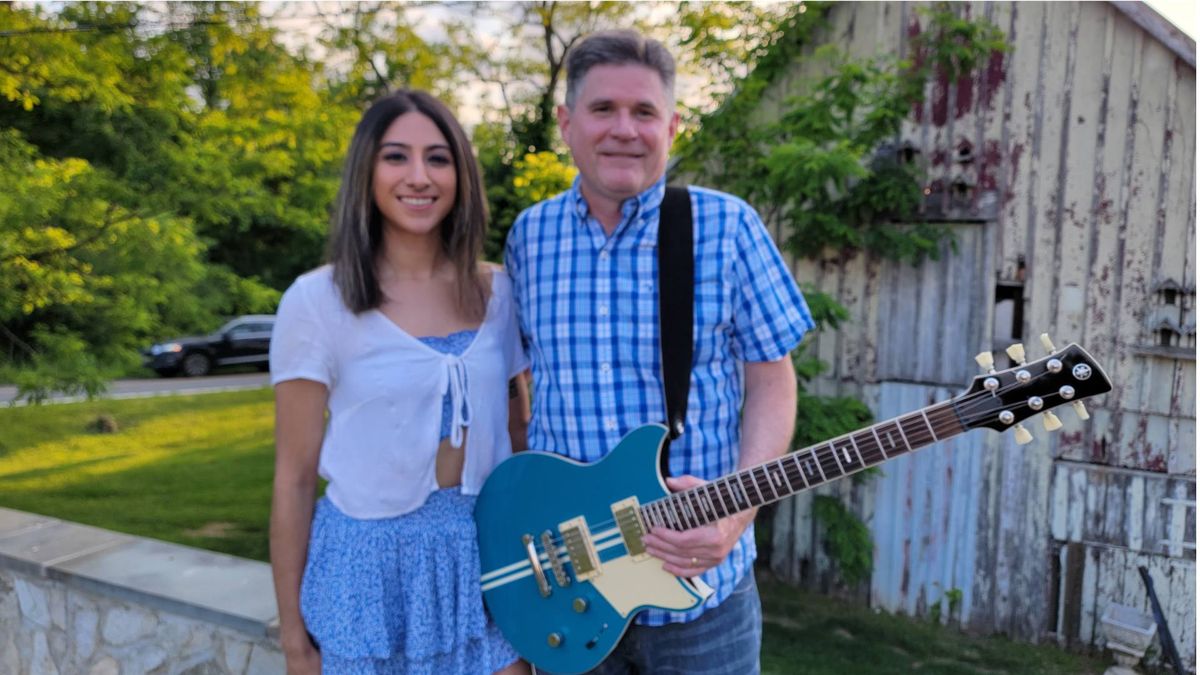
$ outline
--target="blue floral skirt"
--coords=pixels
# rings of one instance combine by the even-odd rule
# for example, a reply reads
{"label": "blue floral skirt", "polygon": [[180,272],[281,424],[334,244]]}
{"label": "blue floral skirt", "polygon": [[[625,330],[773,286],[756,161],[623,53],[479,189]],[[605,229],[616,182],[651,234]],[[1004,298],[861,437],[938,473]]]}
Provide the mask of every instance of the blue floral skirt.
{"label": "blue floral skirt", "polygon": [[301,614],[321,653],[323,673],[341,675],[397,673],[414,674],[487,675],[514,662],[519,657],[486,615],[480,587],[480,569],[473,512],[476,496],[463,495],[457,487],[435,491],[421,508],[398,517],[373,520],[351,519],[323,497],[316,505],[307,560],[301,588]]}

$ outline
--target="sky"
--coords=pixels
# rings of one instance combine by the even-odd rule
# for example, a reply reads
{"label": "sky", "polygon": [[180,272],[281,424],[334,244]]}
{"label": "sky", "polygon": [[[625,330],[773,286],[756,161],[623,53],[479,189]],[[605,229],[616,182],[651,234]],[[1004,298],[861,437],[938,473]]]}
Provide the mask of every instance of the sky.
{"label": "sky", "polygon": [[1147,0],[1146,3],[1194,40],[1197,38],[1198,28],[1200,24],[1200,4],[1194,0]]}

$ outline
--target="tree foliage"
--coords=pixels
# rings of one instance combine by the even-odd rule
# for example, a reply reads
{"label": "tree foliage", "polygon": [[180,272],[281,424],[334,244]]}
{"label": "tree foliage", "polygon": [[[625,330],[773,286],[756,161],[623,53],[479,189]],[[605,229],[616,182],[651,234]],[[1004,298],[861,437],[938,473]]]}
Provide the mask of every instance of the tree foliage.
{"label": "tree foliage", "polygon": [[[741,133],[766,84],[797,57],[823,14],[821,4],[552,2],[462,3],[435,7],[387,3],[260,5],[231,2],[0,4],[0,374],[35,399],[55,389],[94,394],[112,375],[137,371],[138,349],[158,338],[210,330],[231,314],[273,311],[280,292],[297,275],[321,262],[344,150],[364,106],[395,87],[420,87],[478,116],[471,129],[484,175],[493,220],[486,255],[499,259],[508,227],[520,210],[567,187],[575,174],[555,129],[554,105],[563,99],[565,52],[586,34],[601,28],[637,27],[663,40],[678,58],[680,100],[693,120],[703,113],[708,155],[686,141],[696,126],[686,124],[681,145],[685,162],[711,169],[708,182],[754,200],[769,216],[779,212],[819,239],[847,228],[846,222],[807,208],[818,202],[837,206],[838,216],[903,203],[902,190],[886,195],[878,189],[883,172],[862,161],[859,151],[881,136],[900,107],[873,110],[864,91],[876,96],[905,75],[881,66],[863,66],[830,83],[827,97],[798,104],[777,130]],[[947,40],[930,42],[927,61],[969,70],[977,66],[976,24],[945,22]],[[814,438],[856,422],[863,410],[805,394],[799,427]],[[796,359],[803,382],[817,375],[824,365],[801,349]],[[810,304],[828,326],[839,320],[835,307],[810,294]],[[285,32],[298,21],[316,23],[310,41],[298,43]],[[851,227],[846,237],[874,245],[870,228]],[[795,185],[803,186],[804,201],[786,197]]]}
{"label": "tree foliage", "polygon": [[459,87],[463,82],[459,74],[467,64],[463,50],[452,43],[432,43],[419,35],[412,14],[413,5],[388,2],[355,2],[328,12],[318,7],[324,27],[318,44],[328,53],[340,55],[344,62],[327,82],[332,100],[362,108],[375,99],[397,88],[413,88],[429,91],[452,107],[460,102]]}
{"label": "tree foliage", "polygon": [[513,185],[516,198],[527,206],[552,197],[569,188],[577,172],[575,165],[564,162],[556,153],[544,151],[537,153],[529,153],[514,163],[514,172]]}
{"label": "tree foliage", "polygon": [[658,31],[657,37],[673,47],[681,80],[677,87],[687,87],[689,95],[678,101],[684,109],[683,139],[687,139],[698,130],[700,120],[721,105],[728,105],[735,86],[744,86],[747,75],[760,69],[762,60],[774,54],[781,39],[789,35],[790,24],[809,11],[807,3],[704,2],[686,1],[680,2],[676,18]]}
{"label": "tree foliage", "polygon": [[[788,234],[786,245],[796,256],[817,257],[827,250],[862,250],[914,262],[937,254],[940,245],[949,235],[949,229],[920,219],[923,180],[919,167],[903,161],[897,151],[901,126],[914,106],[922,102],[927,84],[936,73],[948,74],[953,82],[979,68],[994,51],[1006,49],[1000,30],[984,21],[962,19],[947,5],[922,12],[928,26],[912,43],[918,58],[908,62],[890,54],[867,61],[851,61],[833,45],[814,45],[814,37],[823,25],[828,3],[807,3],[786,16],[754,68],[727,103],[703,119],[704,135],[682,147],[682,168],[736,192],[762,208],[767,218],[783,223]],[[759,108],[763,95],[806,50],[830,72],[803,86],[803,93],[787,98],[777,119],[760,119]]]}
{"label": "tree foliage", "polygon": [[[532,204],[517,184],[520,164],[528,155],[540,156],[543,167],[552,153],[560,166],[569,164],[566,151],[557,137],[555,108],[565,95],[565,57],[568,50],[583,37],[596,30],[647,25],[636,13],[636,4],[610,1],[566,2],[536,0],[512,3],[468,2],[455,8],[444,25],[452,50],[476,89],[495,102],[482,107],[483,121],[475,127],[474,138],[489,194],[492,224],[486,248],[488,258],[500,259],[508,229],[521,210]],[[480,24],[497,27],[491,36],[479,35]]]}

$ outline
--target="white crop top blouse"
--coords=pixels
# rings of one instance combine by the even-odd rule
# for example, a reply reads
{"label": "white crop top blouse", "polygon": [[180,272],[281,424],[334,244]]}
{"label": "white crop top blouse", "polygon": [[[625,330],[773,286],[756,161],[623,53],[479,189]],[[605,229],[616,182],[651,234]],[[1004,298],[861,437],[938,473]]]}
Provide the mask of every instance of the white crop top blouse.
{"label": "white crop top blouse", "polygon": [[510,280],[503,270],[494,271],[486,316],[473,341],[460,356],[438,352],[407,333],[374,308],[355,316],[344,304],[332,276],[332,267],[327,265],[300,276],[282,296],[271,340],[270,367],[272,384],[299,378],[324,383],[329,391],[329,418],[320,453],[319,474],[328,481],[325,494],[340,511],[359,519],[394,517],[419,508],[438,487],[435,472],[444,397],[448,394],[468,415],[456,416],[467,428],[462,493],[476,495],[493,467],[512,454],[507,422],[509,380],[529,366],[519,338]]}

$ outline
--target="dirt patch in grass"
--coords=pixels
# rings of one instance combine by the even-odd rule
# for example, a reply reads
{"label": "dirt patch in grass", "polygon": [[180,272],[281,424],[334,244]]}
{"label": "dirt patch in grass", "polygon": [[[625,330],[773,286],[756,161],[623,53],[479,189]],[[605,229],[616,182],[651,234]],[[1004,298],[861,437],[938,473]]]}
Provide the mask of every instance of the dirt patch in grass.
{"label": "dirt patch in grass", "polygon": [[237,531],[237,525],[233,523],[216,521],[207,523],[197,529],[183,530],[184,535],[192,537],[215,538],[226,538]]}

